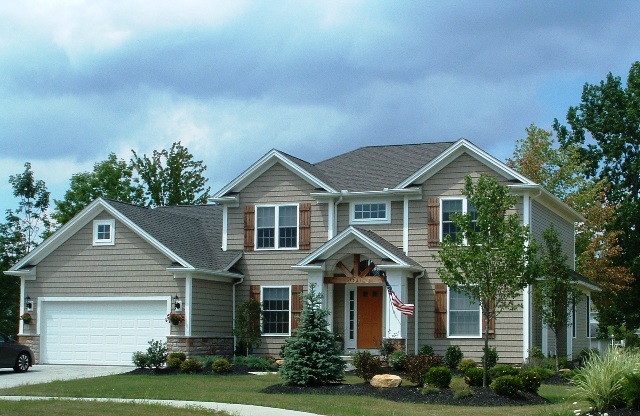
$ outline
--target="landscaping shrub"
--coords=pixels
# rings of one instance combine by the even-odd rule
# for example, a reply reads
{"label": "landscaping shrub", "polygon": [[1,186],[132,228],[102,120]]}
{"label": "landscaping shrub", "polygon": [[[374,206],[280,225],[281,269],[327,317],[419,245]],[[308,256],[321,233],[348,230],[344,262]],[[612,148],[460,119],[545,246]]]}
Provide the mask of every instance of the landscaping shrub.
{"label": "landscaping shrub", "polygon": [[140,351],[138,351],[133,353],[132,357],[132,361],[134,365],[138,368],[146,368],[151,367],[148,355],[147,354]]}
{"label": "landscaping shrub", "polygon": [[520,379],[516,376],[507,375],[499,377],[492,382],[490,386],[494,391],[495,393],[503,396],[512,397],[516,396],[519,390],[522,390],[522,383]]}
{"label": "landscaping shrub", "polygon": [[436,366],[430,368],[427,373],[425,379],[426,383],[433,386],[440,388],[448,388],[451,382],[452,377],[450,369],[446,367],[442,366]]}
{"label": "landscaping shrub", "polygon": [[484,355],[482,361],[484,367],[488,369],[490,369],[496,365],[498,361],[499,357],[499,356],[495,347],[489,347],[488,349],[484,348],[483,347]]}
{"label": "landscaping shrub", "polygon": [[429,369],[436,366],[443,366],[444,364],[442,357],[435,355],[408,355],[405,364],[405,375],[409,381],[420,386],[424,385],[425,376]]}
{"label": "landscaping shrub", "polygon": [[482,368],[474,367],[475,368],[470,368],[465,371],[464,375],[464,379],[465,383],[469,386],[483,386],[483,374],[484,372]]}
{"label": "landscaping shrub", "polygon": [[451,368],[456,368],[464,356],[459,346],[457,345],[452,345],[447,348],[444,358],[444,362]]}
{"label": "landscaping shrub", "polygon": [[459,363],[457,367],[463,374],[465,373],[467,369],[472,368],[476,368],[478,363],[474,360],[469,358],[468,359],[464,359]]}
{"label": "landscaping shrub", "polygon": [[628,406],[637,410],[640,409],[640,373],[636,372],[625,374],[625,378],[623,382],[622,389],[622,395]]}
{"label": "landscaping shrub", "polygon": [[214,372],[220,374],[227,373],[231,371],[232,365],[227,359],[221,358],[212,363],[211,367]]}
{"label": "landscaping shrub", "polygon": [[368,351],[359,351],[353,355],[353,364],[355,368],[355,374],[363,379],[367,382],[371,380],[375,375],[380,374],[382,370],[380,357],[374,356]]}
{"label": "landscaping shrub", "polygon": [[204,356],[194,357],[202,364],[203,368],[207,368],[212,366],[213,362],[214,362],[224,357],[217,355],[208,355]]}
{"label": "landscaping shrub", "polygon": [[401,371],[404,370],[406,361],[407,355],[404,351],[394,351],[388,358],[388,364],[395,370]]}
{"label": "landscaping shrub", "polygon": [[556,374],[555,370],[543,367],[537,367],[530,370],[533,371],[538,375],[541,380],[545,380],[549,378],[550,378]]}
{"label": "landscaping shrub", "polygon": [[235,354],[238,355],[248,355],[261,344],[261,335],[260,320],[262,316],[262,306],[260,301],[254,299],[250,299],[239,306],[237,311],[233,333],[236,337],[237,344]]}
{"label": "landscaping shrub", "polygon": [[492,379],[496,379],[502,376],[509,375],[514,376],[518,375],[519,371],[518,369],[511,365],[503,364],[499,364],[490,369],[489,373]]}
{"label": "landscaping shrub", "polygon": [[456,386],[453,386],[452,389],[453,393],[453,397],[456,399],[460,399],[472,396],[474,394],[473,393],[469,387],[465,385],[460,385]]}
{"label": "landscaping shrub", "polygon": [[[238,356],[234,357],[234,364],[239,365],[245,366],[250,369],[260,371],[272,371],[276,370],[275,366],[273,361],[261,356],[250,355],[248,356]],[[214,361],[223,357],[216,357]]]}
{"label": "landscaping shrub", "polygon": [[536,346],[532,346],[529,350],[529,358],[532,359],[544,359],[545,357],[541,349],[542,348],[540,348]]}
{"label": "landscaping shrub", "polygon": [[167,358],[167,346],[166,342],[152,340],[148,342],[149,346],[146,353],[139,351],[133,353],[132,360],[136,367],[141,368],[153,367],[157,369],[162,367],[166,364]]}
{"label": "landscaping shrub", "polygon": [[184,360],[182,360],[178,357],[171,357],[167,358],[167,366],[168,368],[179,369]]}
{"label": "landscaping shrub", "polygon": [[627,350],[610,350],[606,353],[601,355],[591,354],[585,363],[584,367],[576,370],[571,382],[576,385],[577,391],[574,396],[579,401],[586,401],[596,410],[602,412],[618,405],[624,401],[622,392],[625,375],[634,372],[640,360],[640,352]]}
{"label": "landscaping shrub", "polygon": [[315,284],[310,284],[307,294],[302,296],[303,309],[302,309],[298,328],[294,330],[294,337],[288,338],[282,351],[282,357],[284,361],[279,371],[286,383],[305,386],[314,385],[321,385],[340,382],[344,380],[344,373],[345,363],[341,356],[341,352],[336,346],[333,333],[328,329],[328,321],[329,311],[322,307],[322,294],[315,291]]}
{"label": "landscaping shrub", "polygon": [[167,362],[167,367],[176,369],[180,368],[181,364],[187,359],[186,354],[182,352],[173,352],[168,355]]}
{"label": "landscaping shrub", "polygon": [[434,353],[433,347],[429,345],[425,345],[420,348],[419,354],[424,355],[433,355]]}
{"label": "landscaping shrub", "polygon": [[187,373],[189,374],[198,372],[202,367],[202,365],[198,360],[194,359],[188,359],[183,362],[182,363],[180,367],[182,371],[182,372]]}
{"label": "landscaping shrub", "polygon": [[397,340],[389,338],[385,339],[383,339],[380,343],[378,347],[381,355],[384,357],[386,357],[390,356],[393,352],[397,351]]}
{"label": "landscaping shrub", "polygon": [[535,371],[531,370],[526,370],[528,371],[523,371],[518,374],[518,378],[519,378],[522,384],[522,390],[532,393],[537,393],[538,390],[541,384],[541,379]]}

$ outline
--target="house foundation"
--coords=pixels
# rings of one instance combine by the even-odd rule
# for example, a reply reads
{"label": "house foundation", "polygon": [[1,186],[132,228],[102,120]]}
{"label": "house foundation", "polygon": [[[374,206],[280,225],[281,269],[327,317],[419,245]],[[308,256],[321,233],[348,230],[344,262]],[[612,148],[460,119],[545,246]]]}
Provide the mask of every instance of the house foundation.
{"label": "house foundation", "polygon": [[183,336],[167,336],[167,349],[168,353],[177,352],[184,352],[190,358],[197,356],[215,355],[226,356],[233,356],[233,337],[205,337]]}

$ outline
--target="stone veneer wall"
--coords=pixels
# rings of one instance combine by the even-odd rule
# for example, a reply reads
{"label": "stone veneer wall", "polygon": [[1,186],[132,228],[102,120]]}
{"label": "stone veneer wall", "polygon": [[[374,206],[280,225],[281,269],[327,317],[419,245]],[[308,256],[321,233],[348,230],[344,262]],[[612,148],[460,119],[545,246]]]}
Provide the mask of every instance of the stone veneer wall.
{"label": "stone veneer wall", "polygon": [[29,347],[32,351],[34,355],[34,364],[39,364],[40,360],[40,335],[19,335],[17,341]]}
{"label": "stone veneer wall", "polygon": [[167,347],[168,353],[177,352],[184,352],[190,358],[197,356],[213,355],[228,356],[233,356],[233,337],[207,337],[167,336]]}

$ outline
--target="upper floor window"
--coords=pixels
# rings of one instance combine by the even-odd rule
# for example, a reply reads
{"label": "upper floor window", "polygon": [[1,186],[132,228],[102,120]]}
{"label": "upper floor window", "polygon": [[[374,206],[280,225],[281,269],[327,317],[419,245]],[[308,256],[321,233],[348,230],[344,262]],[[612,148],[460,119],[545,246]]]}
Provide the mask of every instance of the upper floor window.
{"label": "upper floor window", "polygon": [[350,217],[351,223],[390,223],[390,206],[389,202],[368,202],[364,203],[356,202],[350,204]]}
{"label": "upper floor window", "polygon": [[298,205],[275,205],[273,206],[256,206],[256,249],[271,249],[298,248]]}
{"label": "upper floor window", "polygon": [[262,295],[261,293],[263,314],[262,323],[262,329],[263,335],[290,335],[290,287],[286,287],[262,287]]}
{"label": "upper floor window", "polygon": [[93,245],[113,245],[115,242],[115,219],[110,219],[108,220],[95,220],[93,223]]}
{"label": "upper floor window", "polygon": [[443,199],[441,206],[441,241],[443,241],[447,235],[451,236],[452,241],[456,241],[460,232],[459,228],[454,224],[452,214],[459,213],[467,214],[468,212],[471,216],[472,222],[475,230],[477,227],[477,211],[475,207],[465,199]]}
{"label": "upper floor window", "polygon": [[448,288],[448,337],[481,337],[482,324],[481,323],[481,309],[478,302],[473,300],[466,295],[453,289]]}

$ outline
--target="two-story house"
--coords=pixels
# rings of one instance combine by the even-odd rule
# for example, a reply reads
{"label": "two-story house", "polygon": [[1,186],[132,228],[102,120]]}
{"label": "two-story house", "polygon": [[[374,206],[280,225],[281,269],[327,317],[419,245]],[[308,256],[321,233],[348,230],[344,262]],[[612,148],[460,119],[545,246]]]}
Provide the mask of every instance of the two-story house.
{"label": "two-story house", "polygon": [[[449,215],[473,210],[461,193],[465,176],[493,175],[521,198],[515,209],[537,240],[551,224],[559,231],[568,259],[574,259],[574,223],[583,219],[555,196],[464,139],[454,142],[365,147],[313,164],[273,149],[214,195],[209,206],[144,208],[99,198],[8,271],[21,277],[22,308],[36,318],[29,324],[20,324],[20,338],[31,345],[42,363],[128,364],[133,351],[144,350],[149,339],[167,339],[171,350],[182,350],[192,354],[231,354],[234,348],[233,325],[237,306],[253,297],[263,303],[262,342],[257,352],[278,356],[284,340],[292,334],[302,307],[301,295],[312,282],[323,295],[333,331],[344,336],[346,352],[377,348],[383,339],[396,339],[410,354],[429,344],[441,355],[449,345],[460,345],[466,357],[480,359],[483,345],[480,306],[443,284],[436,271],[438,265],[434,257],[444,236],[456,232]],[[572,307],[573,325],[557,339],[543,325],[532,309],[531,289],[521,294],[519,311],[504,311],[490,324],[491,344],[497,348],[501,362],[522,363],[532,345],[552,352],[553,343],[558,342],[561,353],[571,356],[590,346],[587,296]],[[404,314],[393,305],[387,283],[399,300],[413,306],[413,314]],[[174,326],[164,320],[169,312],[183,313],[185,322]],[[587,295],[597,288],[584,279],[577,279]]]}

